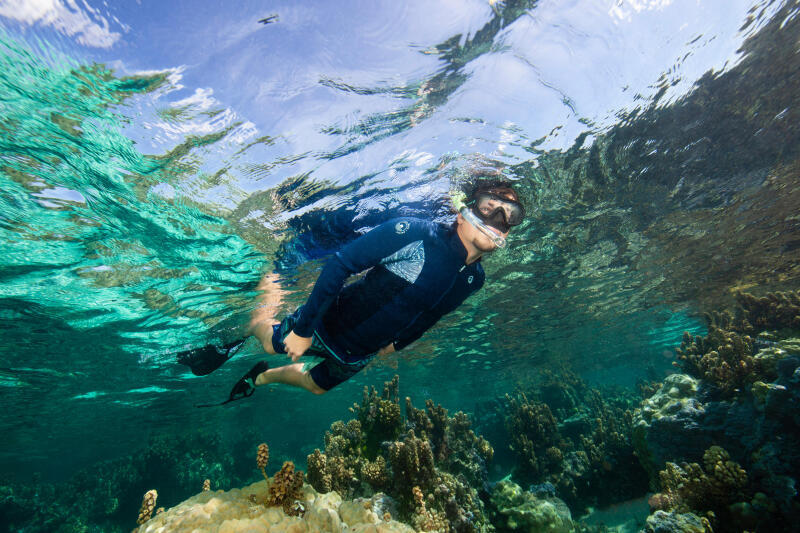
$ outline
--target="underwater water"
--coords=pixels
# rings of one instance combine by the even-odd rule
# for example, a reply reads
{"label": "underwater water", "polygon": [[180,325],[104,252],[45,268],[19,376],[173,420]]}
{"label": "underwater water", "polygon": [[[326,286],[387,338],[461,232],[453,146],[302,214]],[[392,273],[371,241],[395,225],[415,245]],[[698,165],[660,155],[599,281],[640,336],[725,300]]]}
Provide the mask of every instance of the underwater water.
{"label": "underwater water", "polygon": [[[733,308],[737,289],[757,294],[800,289],[800,2],[789,0],[634,0],[378,2],[161,2],[121,3],[2,0],[0,4],[0,468],[0,531],[66,531],[61,514],[41,518],[48,501],[86,511],[68,530],[131,530],[144,491],[159,488],[159,505],[174,506],[210,477],[216,488],[229,489],[261,478],[253,463],[255,446],[268,441],[274,463],[291,459],[302,469],[335,420],[348,420],[364,389],[400,377],[400,397],[465,411],[495,450],[484,476],[492,483],[510,474],[524,488],[540,482],[544,467],[526,474],[502,416],[526,402],[504,396],[519,391],[549,405],[564,437],[541,449],[589,449],[578,434],[567,436],[578,405],[601,409],[606,426],[619,422],[619,447],[631,446],[630,425],[621,415],[644,399],[636,386],[660,381],[673,371],[684,332],[707,334],[703,313]],[[275,273],[286,292],[279,317],[304,303],[324,263],[337,249],[384,221],[401,215],[452,222],[450,193],[469,178],[501,171],[513,181],[529,216],[510,234],[508,248],[485,256],[486,285],[410,347],[372,362],[364,371],[320,398],[286,387],[259,388],[252,398],[214,409],[195,406],[225,400],[233,383],[259,359],[282,365],[286,356],[266,356],[254,339],[211,376],[196,377],[174,359],[177,351],[235,338],[247,322],[262,274]],[[570,494],[556,492],[578,518],[588,506],[621,505],[641,518],[642,498],[659,490],[657,472],[644,472],[629,452],[626,468],[606,458],[605,499],[576,484]],[[543,384],[560,382],[547,372],[567,376],[572,400],[561,405]],[[796,493],[787,497],[782,517],[798,511]],[[83,495],[84,504],[66,501],[64,486]],[[602,402],[587,389],[603,390]]]}

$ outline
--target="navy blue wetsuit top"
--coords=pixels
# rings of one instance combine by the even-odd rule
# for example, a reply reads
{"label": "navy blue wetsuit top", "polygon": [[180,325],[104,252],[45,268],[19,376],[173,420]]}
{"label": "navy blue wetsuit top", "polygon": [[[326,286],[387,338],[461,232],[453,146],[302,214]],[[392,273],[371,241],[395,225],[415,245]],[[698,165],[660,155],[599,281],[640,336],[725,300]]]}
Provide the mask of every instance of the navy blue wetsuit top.
{"label": "navy blue wetsuit top", "polygon": [[[314,331],[327,346],[346,362],[361,359],[392,343],[398,351],[417,339],[443,316],[457,307],[471,294],[483,286],[485,275],[479,261],[466,265],[467,252],[453,227],[413,218],[400,218],[388,221],[347,245],[326,263],[306,304],[301,309],[293,331],[301,337],[311,337]],[[344,287],[346,278],[368,269],[366,275]]]}

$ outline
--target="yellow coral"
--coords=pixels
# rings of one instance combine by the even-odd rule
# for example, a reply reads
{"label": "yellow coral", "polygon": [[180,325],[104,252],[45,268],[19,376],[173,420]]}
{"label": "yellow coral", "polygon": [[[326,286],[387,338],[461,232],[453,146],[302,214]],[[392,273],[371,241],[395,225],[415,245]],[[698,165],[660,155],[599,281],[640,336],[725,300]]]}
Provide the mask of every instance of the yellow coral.
{"label": "yellow coral", "polygon": [[265,469],[268,463],[269,457],[269,449],[267,443],[263,443],[258,446],[257,455],[257,463],[258,467],[261,471],[265,479],[268,479]]}
{"label": "yellow coral", "polygon": [[279,472],[277,472],[273,478],[269,491],[267,501],[267,506],[281,506],[286,514],[290,516],[301,516],[305,511],[305,507],[296,505],[297,501],[302,498],[301,492],[304,476],[302,471],[295,471],[295,465],[290,461],[286,461]]}
{"label": "yellow coral", "polygon": [[156,502],[158,496],[157,491],[154,489],[145,493],[139,513],[137,524],[143,524],[151,518]]}

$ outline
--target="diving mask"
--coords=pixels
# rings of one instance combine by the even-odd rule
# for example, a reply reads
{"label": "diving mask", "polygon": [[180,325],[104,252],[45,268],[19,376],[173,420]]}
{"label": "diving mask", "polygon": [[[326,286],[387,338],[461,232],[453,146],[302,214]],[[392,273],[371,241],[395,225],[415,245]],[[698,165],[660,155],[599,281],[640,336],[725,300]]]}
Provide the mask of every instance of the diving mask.
{"label": "diving mask", "polygon": [[473,196],[471,201],[466,204],[471,206],[473,212],[485,223],[505,233],[509,231],[510,227],[518,225],[523,221],[525,214],[524,209],[520,203],[509,197],[508,190],[498,189],[491,189],[489,190],[476,192]]}
{"label": "diving mask", "polygon": [[[471,208],[464,202],[465,196],[462,192],[453,196],[453,202],[456,209],[469,223],[484,234],[494,243],[497,248],[504,248],[506,245],[506,239],[487,225],[474,211],[474,206]],[[474,205],[474,200],[469,203]]]}

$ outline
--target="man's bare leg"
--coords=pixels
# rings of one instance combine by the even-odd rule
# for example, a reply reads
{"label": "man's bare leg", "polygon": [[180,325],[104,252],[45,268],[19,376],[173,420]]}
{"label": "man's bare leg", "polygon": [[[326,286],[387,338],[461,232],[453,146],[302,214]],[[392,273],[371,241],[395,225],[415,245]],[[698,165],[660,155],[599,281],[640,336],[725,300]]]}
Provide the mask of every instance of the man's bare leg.
{"label": "man's bare leg", "polygon": [[262,292],[255,298],[258,305],[251,313],[251,319],[249,325],[249,332],[258,338],[261,343],[264,350],[268,353],[275,354],[272,344],[273,325],[278,323],[275,317],[283,301],[283,296],[287,292],[279,285],[279,275],[272,273],[267,273],[262,277],[256,289]]}
{"label": "man's bare leg", "polygon": [[319,395],[324,394],[326,391],[317,385],[313,380],[308,371],[303,371],[303,363],[296,363],[270,369],[258,375],[255,381],[256,386],[278,383],[289,385],[304,389]]}
{"label": "man's bare leg", "polygon": [[[261,293],[256,299],[258,306],[251,314],[249,332],[258,338],[266,352],[272,354],[276,353],[272,345],[273,325],[278,323],[275,317],[283,301],[283,296],[287,292],[280,286],[278,274],[268,273],[262,277],[257,288]],[[304,389],[316,394],[322,394],[326,392],[314,382],[308,371],[304,371],[302,362],[287,365],[270,369],[258,375],[255,381],[256,386],[280,383]]]}

